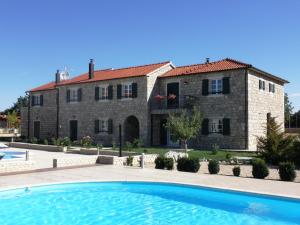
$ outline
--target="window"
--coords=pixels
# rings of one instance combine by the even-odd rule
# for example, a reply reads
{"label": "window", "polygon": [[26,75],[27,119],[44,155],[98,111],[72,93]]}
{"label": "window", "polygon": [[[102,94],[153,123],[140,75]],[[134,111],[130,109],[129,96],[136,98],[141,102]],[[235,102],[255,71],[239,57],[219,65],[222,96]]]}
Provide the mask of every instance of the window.
{"label": "window", "polygon": [[78,89],[70,89],[70,101],[73,102],[79,101],[77,100],[79,99],[78,96],[79,96],[78,93]]}
{"label": "window", "polygon": [[269,92],[274,93],[275,93],[275,84],[273,83],[269,83]]}
{"label": "window", "polygon": [[107,132],[108,130],[108,120],[99,120],[99,132]]}
{"label": "window", "polygon": [[125,98],[132,98],[132,83],[128,84],[123,84],[122,87],[122,97]]}
{"label": "window", "polygon": [[265,81],[263,80],[259,80],[259,90],[265,90]]}
{"label": "window", "polygon": [[99,89],[99,99],[102,100],[108,99],[108,86],[100,86]]}
{"label": "window", "polygon": [[223,123],[222,119],[213,119],[209,120],[209,133],[223,133]]}
{"label": "window", "polygon": [[221,79],[217,80],[212,80],[211,83],[211,94],[219,94],[223,92],[223,80]]}
{"label": "window", "polygon": [[36,105],[40,105],[41,101],[41,97],[40,99],[41,96],[33,96],[33,104]]}

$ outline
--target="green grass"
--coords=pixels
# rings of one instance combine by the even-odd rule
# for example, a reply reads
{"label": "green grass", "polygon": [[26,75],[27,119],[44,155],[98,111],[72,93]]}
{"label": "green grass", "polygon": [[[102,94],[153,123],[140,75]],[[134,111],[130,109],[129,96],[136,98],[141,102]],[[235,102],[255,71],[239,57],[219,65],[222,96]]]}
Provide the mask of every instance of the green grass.
{"label": "green grass", "polygon": [[[248,157],[257,157],[256,153],[252,152],[242,152],[222,151],[221,150],[216,153],[218,154],[212,154],[212,151],[204,150],[193,150],[188,152],[189,156],[194,157],[201,159],[205,158],[206,159],[225,160],[226,160],[226,155],[230,153],[231,157],[237,156]],[[133,148],[132,150],[133,152],[142,153],[143,153],[145,149],[148,154],[163,154],[169,151],[169,149],[163,148],[157,148],[151,147],[153,148]]]}

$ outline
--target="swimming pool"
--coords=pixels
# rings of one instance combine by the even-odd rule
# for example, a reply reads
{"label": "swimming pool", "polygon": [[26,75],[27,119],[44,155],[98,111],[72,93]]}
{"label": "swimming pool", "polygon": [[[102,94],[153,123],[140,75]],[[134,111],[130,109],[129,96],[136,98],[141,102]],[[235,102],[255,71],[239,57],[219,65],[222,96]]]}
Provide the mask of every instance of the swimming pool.
{"label": "swimming pool", "polygon": [[4,154],[4,158],[3,156],[2,160],[4,159],[8,159],[23,158],[25,156],[25,152],[16,151],[8,150],[0,150],[0,155]]}
{"label": "swimming pool", "polygon": [[285,225],[300,224],[300,201],[289,199],[250,194],[184,185],[137,182],[107,182],[103,183],[81,183],[43,186],[26,189],[19,189],[0,192],[0,225],[40,225],[44,224],[55,225],[66,225],[127,224],[163,224],[174,225],[178,224],[225,225],[234,225],[238,224],[245,225]]}

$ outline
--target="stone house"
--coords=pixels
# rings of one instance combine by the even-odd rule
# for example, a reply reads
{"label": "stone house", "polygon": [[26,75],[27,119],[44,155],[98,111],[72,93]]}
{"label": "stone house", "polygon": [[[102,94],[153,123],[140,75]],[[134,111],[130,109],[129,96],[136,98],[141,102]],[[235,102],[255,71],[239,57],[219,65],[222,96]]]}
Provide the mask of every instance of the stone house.
{"label": "stone house", "polygon": [[137,138],[142,139],[147,146],[161,146],[178,147],[178,143],[164,125],[170,112],[180,112],[187,109],[196,104],[200,106],[204,118],[199,136],[190,142],[190,146],[202,149],[210,149],[214,143],[225,149],[256,150],[256,137],[264,134],[264,128],[270,116],[275,117],[278,122],[284,124],[284,85],[288,81],[258,69],[249,64],[226,58],[222,60],[200,64],[177,67],[170,62],[116,69],[94,70],[94,61],[90,60],[88,73],[72,78],[65,72],[57,71],[55,75],[55,81],[33,89],[28,92],[31,102],[28,108],[22,108],[22,135],[29,138],[36,137],[40,139],[55,137],[69,137],[73,140],[79,140],[85,136],[91,136],[95,141],[104,145],[110,145],[114,142],[118,143],[120,134],[123,142],[132,141]]}

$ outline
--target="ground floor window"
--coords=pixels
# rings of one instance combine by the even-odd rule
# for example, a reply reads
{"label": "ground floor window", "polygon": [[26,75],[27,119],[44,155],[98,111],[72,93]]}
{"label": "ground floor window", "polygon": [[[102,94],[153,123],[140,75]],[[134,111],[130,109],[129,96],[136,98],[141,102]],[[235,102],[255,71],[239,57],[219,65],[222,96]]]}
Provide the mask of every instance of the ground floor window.
{"label": "ground floor window", "polygon": [[209,122],[209,133],[223,133],[223,120],[221,119],[210,119]]}

